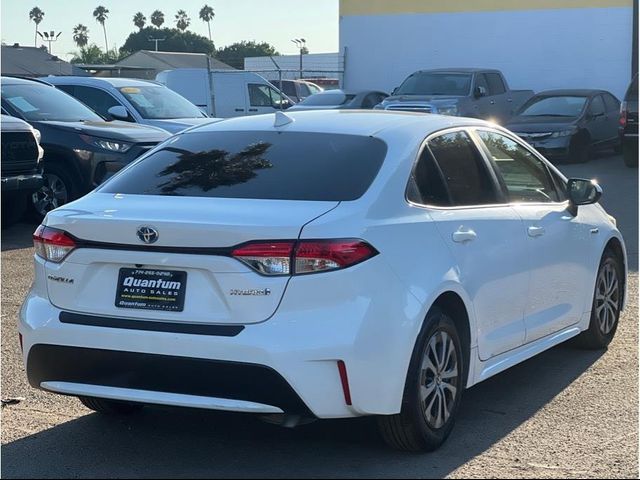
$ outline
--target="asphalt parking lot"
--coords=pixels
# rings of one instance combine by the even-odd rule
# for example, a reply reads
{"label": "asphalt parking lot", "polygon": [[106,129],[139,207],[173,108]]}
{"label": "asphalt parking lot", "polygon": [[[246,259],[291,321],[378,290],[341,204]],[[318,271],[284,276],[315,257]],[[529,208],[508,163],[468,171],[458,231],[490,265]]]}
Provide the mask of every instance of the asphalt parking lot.
{"label": "asphalt parking lot", "polygon": [[16,328],[17,312],[32,279],[30,237],[35,225],[18,225],[2,232],[2,398],[25,397],[20,403],[2,408],[2,432],[1,471],[3,478],[36,477],[79,478],[102,477],[194,478],[203,477],[391,477],[514,478],[518,477],[625,478],[638,476],[638,171],[625,168],[620,157],[607,156],[583,165],[560,166],[568,176],[598,178],[606,193],[601,203],[615,216],[627,242],[631,270],[629,276],[629,301],[616,337],[607,352],[580,351],[563,344],[469,390],[464,397],[460,418],[447,444],[434,454],[416,455],[392,452],[380,441],[370,419],[319,422],[293,430],[267,425],[250,416],[148,407],[140,415],[124,418],[107,418],[90,412],[74,399],[47,394],[28,387],[20,357]]}

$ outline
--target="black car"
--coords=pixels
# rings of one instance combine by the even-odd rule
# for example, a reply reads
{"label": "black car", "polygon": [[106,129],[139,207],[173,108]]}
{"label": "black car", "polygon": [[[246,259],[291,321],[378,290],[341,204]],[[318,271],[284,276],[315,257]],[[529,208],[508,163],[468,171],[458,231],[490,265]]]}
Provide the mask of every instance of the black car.
{"label": "black car", "polygon": [[36,216],[43,216],[49,211],[88,192],[126,165],[171,135],[162,129],[123,122],[108,122],[77,100],[46,82],[8,77],[1,77],[1,101],[2,113],[25,120],[41,132],[41,144],[44,150],[43,166],[44,172],[44,185],[32,195],[32,206]]}
{"label": "black car", "polygon": [[627,91],[621,107],[620,124],[620,134],[621,138],[624,162],[628,167],[633,168],[638,167],[638,157],[639,153],[638,148],[638,74],[636,74],[633,79]]}
{"label": "black car", "polygon": [[43,181],[40,162],[43,152],[39,144],[40,133],[26,122],[10,116],[1,115],[1,178],[2,200],[2,227],[11,226],[22,217],[26,210],[28,198],[36,191],[41,188]]}
{"label": "black car", "polygon": [[340,109],[372,109],[389,96],[386,93],[377,91],[365,91],[350,93],[340,90],[328,90],[312,95],[289,109],[290,111],[313,110]]}
{"label": "black car", "polygon": [[526,102],[505,126],[518,135],[551,160],[566,160],[577,163],[587,162],[591,157],[595,149],[611,147],[619,151],[620,143],[618,128],[620,105],[619,100],[606,90],[557,90],[540,92]]}

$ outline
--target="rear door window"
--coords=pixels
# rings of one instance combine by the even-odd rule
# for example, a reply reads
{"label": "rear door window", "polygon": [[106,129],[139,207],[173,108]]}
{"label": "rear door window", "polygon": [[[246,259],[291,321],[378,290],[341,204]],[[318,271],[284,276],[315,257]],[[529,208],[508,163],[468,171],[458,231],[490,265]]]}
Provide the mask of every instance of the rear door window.
{"label": "rear door window", "polygon": [[445,181],[451,205],[456,206],[466,206],[492,204],[499,202],[494,183],[484,159],[467,133],[463,131],[457,131],[435,137],[428,142],[429,149],[433,155]]}
{"label": "rear door window", "polygon": [[376,177],[386,155],[387,147],[383,141],[372,137],[314,133],[265,131],[229,132],[193,132],[175,137],[164,148],[151,154],[105,184],[99,191],[110,193],[199,197],[322,201],[350,201],[362,196]]}
{"label": "rear door window", "polygon": [[606,93],[603,95],[607,112],[618,112],[620,109],[620,102],[614,97],[610,94]]}
{"label": "rear door window", "polygon": [[605,106],[603,101],[601,95],[598,95],[592,99],[589,109],[590,114],[595,116],[604,114],[605,112]]}

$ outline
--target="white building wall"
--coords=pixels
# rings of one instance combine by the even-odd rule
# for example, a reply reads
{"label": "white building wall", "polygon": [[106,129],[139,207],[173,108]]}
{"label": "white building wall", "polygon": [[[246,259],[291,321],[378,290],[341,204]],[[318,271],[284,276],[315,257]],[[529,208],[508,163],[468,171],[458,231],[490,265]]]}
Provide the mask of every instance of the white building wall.
{"label": "white building wall", "polygon": [[391,91],[415,70],[446,67],[473,67],[496,68],[502,70],[512,88],[540,90],[559,88],[602,88],[610,91],[620,98],[624,95],[631,76],[632,34],[632,5],[625,7],[435,13],[344,15],[340,18],[340,49],[346,49],[344,84],[347,90],[376,89]]}

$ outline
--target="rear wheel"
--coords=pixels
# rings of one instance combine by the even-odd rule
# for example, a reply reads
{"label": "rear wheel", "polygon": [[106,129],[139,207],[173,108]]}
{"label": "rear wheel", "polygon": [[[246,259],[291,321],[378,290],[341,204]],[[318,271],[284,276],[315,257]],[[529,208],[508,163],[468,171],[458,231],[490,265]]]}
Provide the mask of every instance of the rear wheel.
{"label": "rear wheel", "polygon": [[605,349],[614,338],[617,328],[623,301],[624,282],[622,265],[619,260],[609,249],[604,255],[600,264],[596,281],[591,317],[589,328],[577,337],[577,342],[580,347],[591,349]]}
{"label": "rear wheel", "polygon": [[452,431],[464,386],[465,370],[460,340],[453,320],[438,308],[434,307],[429,313],[414,349],[406,382],[401,412],[395,415],[379,417],[378,422],[381,435],[388,444],[395,449],[414,452],[432,451],[442,445]]}
{"label": "rear wheel", "polygon": [[139,411],[143,408],[143,405],[97,398],[91,397],[79,397],[79,399],[84,406],[99,413],[111,415],[127,415],[135,413]]}

